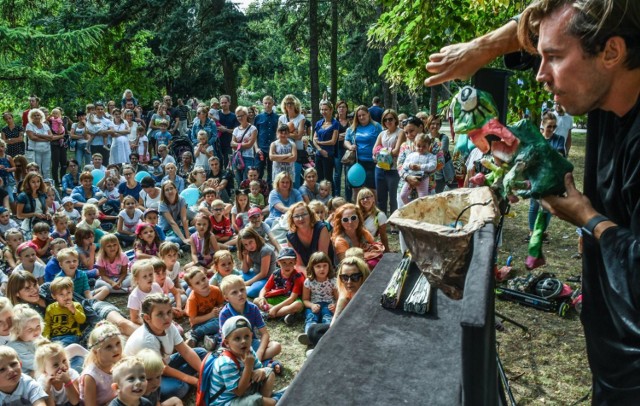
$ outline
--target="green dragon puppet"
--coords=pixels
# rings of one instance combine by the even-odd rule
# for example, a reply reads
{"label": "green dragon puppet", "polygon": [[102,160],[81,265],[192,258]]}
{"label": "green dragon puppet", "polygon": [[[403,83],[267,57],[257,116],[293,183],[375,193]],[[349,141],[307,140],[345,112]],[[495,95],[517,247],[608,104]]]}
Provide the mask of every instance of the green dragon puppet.
{"label": "green dragon puppet", "polygon": [[[573,170],[573,165],[551,148],[536,126],[528,120],[522,120],[510,126],[506,126],[499,122],[497,108],[490,94],[466,85],[452,100],[450,110],[454,120],[454,131],[458,134],[467,134],[472,143],[484,154],[491,154],[491,159],[484,158],[480,163],[489,170],[488,174],[479,174],[471,180],[477,184],[489,185],[500,196],[514,203],[519,197],[538,199],[547,195],[559,195],[565,192],[564,175]],[[541,209],[537,216],[533,233],[530,240],[525,264],[530,270],[545,264],[545,260],[542,251],[542,239],[545,220]]]}

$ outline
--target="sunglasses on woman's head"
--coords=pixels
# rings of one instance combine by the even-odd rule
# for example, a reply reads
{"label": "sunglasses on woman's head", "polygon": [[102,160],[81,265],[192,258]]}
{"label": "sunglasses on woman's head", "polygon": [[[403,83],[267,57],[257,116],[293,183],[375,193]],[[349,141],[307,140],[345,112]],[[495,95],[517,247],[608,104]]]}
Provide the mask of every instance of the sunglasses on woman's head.
{"label": "sunglasses on woman's head", "polygon": [[401,123],[403,127],[404,126],[406,125],[416,117],[411,116],[407,118],[403,120],[402,121]]}
{"label": "sunglasses on woman's head", "polygon": [[363,275],[361,272],[357,272],[359,273],[349,274],[342,274],[339,276],[341,281],[346,284],[350,280],[355,283],[359,282],[362,279]]}
{"label": "sunglasses on woman's head", "polygon": [[343,223],[355,222],[358,218],[358,216],[357,215],[353,215],[349,217],[343,217],[342,220]]}

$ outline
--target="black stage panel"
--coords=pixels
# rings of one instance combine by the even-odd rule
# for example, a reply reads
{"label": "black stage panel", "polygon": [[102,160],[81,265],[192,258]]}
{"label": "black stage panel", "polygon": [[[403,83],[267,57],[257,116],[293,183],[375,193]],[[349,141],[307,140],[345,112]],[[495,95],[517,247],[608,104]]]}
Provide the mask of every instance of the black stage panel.
{"label": "black stage panel", "polygon": [[[317,346],[289,387],[280,404],[289,405],[432,405],[495,404],[496,383],[495,378],[495,334],[493,330],[493,291],[492,276],[494,226],[490,224],[474,234],[473,242],[474,246],[465,288],[465,299],[458,301],[451,300],[438,289],[433,292],[430,311],[425,315],[420,315],[385,309],[380,304],[381,295],[401,258],[401,254],[386,254],[350,304]],[[403,293],[403,298],[407,296],[419,272],[413,263]],[[467,385],[463,385],[463,376],[469,377]]]}

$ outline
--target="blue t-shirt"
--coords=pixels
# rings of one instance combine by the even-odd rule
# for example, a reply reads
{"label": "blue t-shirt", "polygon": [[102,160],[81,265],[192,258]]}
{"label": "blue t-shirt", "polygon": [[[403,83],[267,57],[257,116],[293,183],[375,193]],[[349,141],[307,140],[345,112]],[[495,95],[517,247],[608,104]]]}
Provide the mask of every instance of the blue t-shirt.
{"label": "blue t-shirt", "polygon": [[168,145],[172,138],[172,136],[168,131],[160,132],[161,131],[157,132],[155,136],[157,141],[157,146],[164,145]]}
{"label": "blue t-shirt", "polygon": [[[221,110],[219,113],[219,120],[220,124],[230,130],[232,130],[240,124],[237,120],[236,116],[232,111],[225,115]],[[221,141],[221,145],[226,146],[230,146],[231,138],[231,133],[224,133],[219,137]]]}
{"label": "blue t-shirt", "polygon": [[299,191],[295,189],[292,189],[287,199],[283,199],[283,197],[275,189],[270,192],[268,200],[269,208],[269,217],[276,218],[281,217],[284,213],[279,211],[275,207],[276,204],[281,203],[287,208],[295,203],[303,200],[301,195]]}
{"label": "blue t-shirt", "polygon": [[355,139],[355,143],[357,147],[357,157],[358,161],[369,162],[373,162],[373,150],[377,137],[382,130],[382,128],[380,124],[371,120],[370,123],[365,126],[358,125],[355,131],[355,133],[351,127],[346,132],[345,140],[353,144]]}
{"label": "blue t-shirt", "polygon": [[276,138],[276,134],[278,126],[279,115],[273,110],[270,114],[265,112],[258,114],[253,122],[258,131],[258,146],[263,152],[267,154],[269,153],[270,145]]}
{"label": "blue t-shirt", "polygon": [[44,281],[46,282],[50,282],[54,280],[56,276],[62,272],[62,270],[59,264],[59,262],[56,257],[51,257],[47,264],[46,265],[45,270]]}
{"label": "blue t-shirt", "polygon": [[225,321],[231,317],[240,315],[245,317],[250,323],[252,327],[252,331],[255,339],[260,329],[266,326],[263,318],[257,305],[248,301],[246,301],[244,309],[242,313],[237,313],[229,303],[224,306],[219,315],[220,329],[221,332]]}
{"label": "blue t-shirt", "polygon": [[[334,130],[335,131],[339,131],[340,126],[338,120],[332,119],[331,127],[322,128],[326,120],[323,118],[316,123],[314,130],[317,136],[318,140],[323,142],[332,140]],[[334,145],[321,145],[321,148],[329,153],[329,157],[333,155],[336,147],[334,143]]]}
{"label": "blue t-shirt", "polygon": [[384,112],[384,109],[378,106],[374,105],[368,109],[368,110],[372,120],[377,122],[380,123],[382,119],[382,116]]}
{"label": "blue t-shirt", "polygon": [[126,182],[121,182],[118,186],[118,190],[120,194],[121,197],[131,196],[135,198],[136,202],[140,201],[139,200],[140,191],[142,190],[142,185],[138,182],[136,182],[136,186],[132,189],[127,186]]}

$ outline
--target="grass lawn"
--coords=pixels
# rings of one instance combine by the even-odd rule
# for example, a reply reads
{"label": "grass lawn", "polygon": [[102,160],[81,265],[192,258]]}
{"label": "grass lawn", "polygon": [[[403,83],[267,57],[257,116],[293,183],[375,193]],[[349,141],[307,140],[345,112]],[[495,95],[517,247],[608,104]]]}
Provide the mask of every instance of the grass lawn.
{"label": "grass lawn", "polygon": [[[498,312],[527,326],[529,330],[526,335],[518,328],[505,322],[505,331],[497,332],[499,354],[509,379],[514,396],[519,405],[547,404],[554,405],[572,405],[590,392],[591,376],[587,363],[583,331],[577,314],[571,310],[566,318],[508,302],[498,300],[495,307]],[[561,280],[581,273],[581,261],[570,257],[577,252],[577,236],[574,226],[553,218],[549,227],[550,242],[544,246],[547,265],[539,269],[553,273]],[[527,217],[529,202],[524,201],[513,205],[511,211],[514,215],[505,220],[502,246],[499,250],[499,263],[503,266],[508,256],[514,256],[512,277],[527,275],[524,263],[527,253],[527,244],[524,240],[528,233]],[[277,379],[277,389],[289,384],[304,363],[307,348],[297,342],[297,335],[303,331],[303,320],[299,321],[294,327],[286,326],[283,322],[271,320],[267,322],[272,339],[282,343],[282,353],[277,358],[285,365],[284,374]],[[574,134],[570,159],[576,167],[574,173],[578,189],[581,190],[584,167],[585,133]],[[392,235],[390,241],[393,250],[399,250],[397,236]],[[117,298],[117,304],[126,311],[126,298]],[[191,394],[184,402],[188,405],[193,405],[195,396]],[[580,287],[571,283],[573,288]]]}

